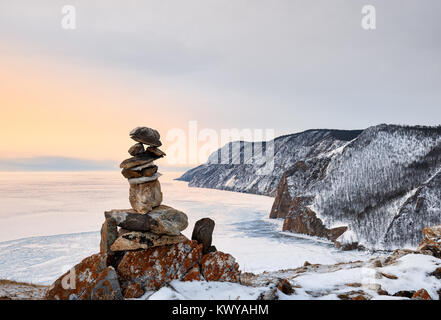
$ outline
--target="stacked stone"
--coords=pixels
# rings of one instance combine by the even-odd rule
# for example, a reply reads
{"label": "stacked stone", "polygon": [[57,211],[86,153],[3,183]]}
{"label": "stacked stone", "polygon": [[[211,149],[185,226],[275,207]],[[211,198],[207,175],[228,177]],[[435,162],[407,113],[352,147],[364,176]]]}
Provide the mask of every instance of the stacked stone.
{"label": "stacked stone", "polygon": [[212,243],[212,234],[216,223],[207,217],[196,222],[192,235],[192,241],[180,233],[188,226],[188,219],[186,214],[171,207],[162,204],[162,193],[158,179],[159,175],[154,160],[164,157],[165,153],[160,150],[160,135],[156,130],[144,127],[138,127],[129,134],[137,143],[129,149],[130,158],[121,162],[122,174],[130,183],[130,193],[129,198],[132,209],[112,210],[105,212],[105,221],[101,230],[100,253],[89,256],[55,281],[45,295],[45,299],[68,300],[77,299],[84,300],[97,299],[104,300],[140,298],[147,291],[157,290],[175,280],[186,281],[218,281],[239,282],[240,276],[239,266],[231,255],[216,250]]}
{"label": "stacked stone", "polygon": [[130,132],[130,137],[137,142],[128,151],[132,157],[123,161],[120,165],[122,175],[127,178],[130,185],[129,198],[132,209],[105,211],[106,220],[101,231],[101,252],[112,255],[116,252],[144,249],[160,246],[181,243],[189,240],[181,233],[188,225],[188,219],[186,214],[169,206],[162,205],[162,194],[159,180],[160,174],[154,161],[165,156],[164,152],[158,148],[162,145],[159,132],[153,129],[145,127],[138,127]]}

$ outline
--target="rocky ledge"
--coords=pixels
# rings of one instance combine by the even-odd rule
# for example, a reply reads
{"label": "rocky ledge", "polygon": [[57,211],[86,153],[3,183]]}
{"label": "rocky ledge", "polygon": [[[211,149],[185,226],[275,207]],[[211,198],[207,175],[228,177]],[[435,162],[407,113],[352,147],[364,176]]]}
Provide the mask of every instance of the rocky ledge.
{"label": "rocky ledge", "polygon": [[46,286],[32,284],[7,280],[0,280],[0,301],[3,300],[39,300],[44,297],[47,290]]}
{"label": "rocky ledge", "polygon": [[239,267],[232,256],[218,251],[203,255],[203,245],[194,240],[192,241],[187,239],[182,242],[174,244],[157,246],[151,248],[131,251],[127,250],[120,255],[112,256],[105,253],[99,253],[86,258],[54,282],[46,292],[45,299],[56,300],[115,300],[135,298],[139,298],[147,292],[158,290],[174,280],[189,281],[219,281],[238,282],[240,275]]}

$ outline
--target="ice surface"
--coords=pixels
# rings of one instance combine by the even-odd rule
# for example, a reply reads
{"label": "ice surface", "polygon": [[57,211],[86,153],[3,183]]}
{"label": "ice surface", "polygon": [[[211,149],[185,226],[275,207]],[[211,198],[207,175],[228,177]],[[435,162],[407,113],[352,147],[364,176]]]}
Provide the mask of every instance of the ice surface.
{"label": "ice surface", "polygon": [[61,275],[67,271],[76,264],[86,257],[99,251],[99,246],[100,236],[98,232],[90,232],[70,235],[61,235],[38,237],[2,242],[0,246],[0,279],[4,279],[37,284],[50,284]]}

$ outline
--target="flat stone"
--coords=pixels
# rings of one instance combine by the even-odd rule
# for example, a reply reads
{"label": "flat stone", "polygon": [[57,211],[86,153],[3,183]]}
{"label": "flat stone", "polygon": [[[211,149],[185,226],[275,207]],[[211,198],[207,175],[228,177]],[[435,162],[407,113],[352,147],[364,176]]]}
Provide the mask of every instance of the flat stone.
{"label": "flat stone", "polygon": [[165,205],[161,205],[153,209],[148,215],[152,218],[158,222],[158,228],[153,231],[156,233],[174,235],[178,235],[182,231],[186,229],[188,225],[188,219],[187,215],[183,212],[175,209],[171,207]]}
{"label": "flat stone", "polygon": [[162,194],[160,184],[158,180],[154,181],[140,184],[130,184],[129,199],[131,205],[133,209],[139,213],[147,213],[151,211],[155,207],[159,206],[162,201]]}
{"label": "flat stone", "polygon": [[142,214],[138,213],[134,210],[128,209],[129,210],[119,209],[113,209],[115,210],[106,211],[105,214],[106,219],[111,219],[115,221],[116,225],[121,228],[118,234],[118,236],[131,231],[151,231],[156,228],[157,228],[158,222],[149,215],[147,214]]}
{"label": "flat stone", "polygon": [[131,169],[122,169],[121,173],[125,178],[129,179],[138,178],[142,177],[142,175],[140,171],[136,171]]}
{"label": "flat stone", "polygon": [[203,244],[203,252],[204,254],[208,253],[212,243],[212,236],[215,225],[215,223],[212,219],[208,218],[204,218],[199,220],[195,223],[195,224],[192,235],[192,240],[196,240],[199,243]]}
{"label": "flat stone", "polygon": [[145,177],[150,177],[154,175],[157,171],[158,167],[154,165],[153,166],[149,166],[140,170],[134,170],[134,168],[128,169],[124,169],[120,172],[125,178],[130,179]]}
{"label": "flat stone", "polygon": [[148,152],[155,154],[157,156],[162,157],[166,156],[165,152],[164,152],[158,148],[156,147],[148,147],[147,149],[147,153]]}
{"label": "flat stone", "polygon": [[135,156],[139,154],[144,153],[145,151],[144,145],[141,143],[137,143],[135,144],[129,148],[128,152],[131,156]]}
{"label": "flat stone", "polygon": [[138,142],[144,143],[144,144],[156,147],[160,147],[162,144],[160,140],[160,135],[158,131],[147,127],[137,127],[130,132],[130,137],[134,140]]}
{"label": "flat stone", "polygon": [[151,163],[155,160],[159,159],[161,157],[149,152],[145,152],[141,154],[140,154],[125,160],[120,164],[120,168],[125,169],[129,169],[134,167],[139,166],[145,165]]}
{"label": "flat stone", "polygon": [[128,179],[128,180],[131,185],[136,184],[141,184],[154,181],[158,179],[162,174],[157,172],[152,175],[152,176],[136,178]]}
{"label": "flat stone", "polygon": [[173,236],[163,235],[159,235],[148,232],[144,232],[132,231],[133,232],[126,233],[117,238],[115,242],[112,244],[111,249],[113,251],[127,251],[143,249],[148,249],[153,247],[164,246],[184,242],[189,240],[183,235]]}
{"label": "flat stone", "polygon": [[132,210],[113,210],[105,212],[106,219],[113,219],[120,228],[120,236],[128,232],[126,230],[137,231],[146,231],[160,235],[165,235],[176,236],[188,226],[188,218],[186,214],[173,208],[162,205],[155,208],[147,214],[139,214]]}
{"label": "flat stone", "polygon": [[143,169],[151,167],[155,167],[156,165],[155,166],[154,162],[152,162],[142,165],[137,166],[130,168],[130,170],[137,171],[141,171]]}

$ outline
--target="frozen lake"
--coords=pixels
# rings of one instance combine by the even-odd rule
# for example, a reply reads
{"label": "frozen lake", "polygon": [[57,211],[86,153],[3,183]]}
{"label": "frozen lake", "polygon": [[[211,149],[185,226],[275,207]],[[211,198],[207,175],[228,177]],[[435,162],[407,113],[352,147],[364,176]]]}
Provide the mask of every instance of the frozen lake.
{"label": "frozen lake", "polygon": [[[117,172],[27,172],[25,173],[0,173],[0,197],[1,201],[0,220],[0,279],[7,279],[45,284],[49,284],[64,272],[87,256],[99,251],[99,230],[104,219],[104,210],[130,208],[128,200],[128,182]],[[184,211],[189,217],[189,226],[183,233],[190,238],[194,222],[201,218],[210,216],[216,223],[213,238],[213,242],[219,250],[229,253],[236,257],[243,272],[258,272],[300,267],[304,262],[328,264],[347,261],[362,260],[371,257],[368,253],[339,251],[329,242],[281,232],[281,221],[267,219],[274,198],[262,196],[207,189],[189,188],[186,182],[172,180],[182,174],[175,172],[164,172],[160,180],[164,197],[163,203]]]}

